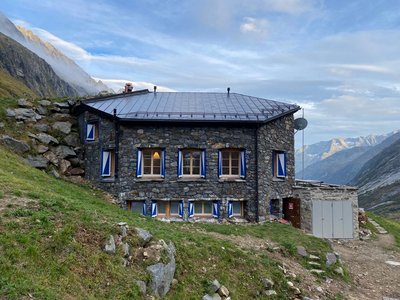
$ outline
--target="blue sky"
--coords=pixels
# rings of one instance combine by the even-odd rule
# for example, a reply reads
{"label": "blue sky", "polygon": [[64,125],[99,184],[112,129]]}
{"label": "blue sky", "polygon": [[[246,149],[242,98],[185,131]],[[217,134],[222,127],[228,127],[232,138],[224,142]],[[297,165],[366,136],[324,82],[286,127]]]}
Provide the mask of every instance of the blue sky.
{"label": "blue sky", "polygon": [[65,1],[43,0],[2,0],[0,4],[0,10],[14,22],[29,28],[73,59],[93,77],[101,79],[112,87],[122,86],[125,81],[133,81],[142,86],[156,85],[178,91],[225,91],[228,86],[235,92],[295,103],[304,107],[310,125],[306,130],[306,144],[341,136],[348,137],[389,132],[400,127],[400,1],[392,0],[357,1],[289,0],[263,0],[241,1],[237,0],[93,1],[75,0]]}

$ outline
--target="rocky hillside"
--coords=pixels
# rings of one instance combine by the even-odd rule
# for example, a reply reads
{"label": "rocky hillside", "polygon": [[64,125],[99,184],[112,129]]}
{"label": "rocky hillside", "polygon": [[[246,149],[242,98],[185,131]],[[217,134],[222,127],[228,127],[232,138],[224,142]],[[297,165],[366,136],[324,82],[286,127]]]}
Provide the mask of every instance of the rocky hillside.
{"label": "rocky hillside", "polygon": [[0,33],[0,69],[22,83],[39,96],[48,96],[52,97],[61,96],[70,96],[77,95],[77,91],[67,83],[58,77],[49,64],[32,52],[14,40]]}
{"label": "rocky hillside", "polygon": [[7,17],[0,12],[0,32],[15,40],[27,48],[46,61],[53,69],[58,76],[72,86],[77,93],[82,96],[85,95],[95,95],[103,91],[109,91],[109,88],[101,82],[96,81],[76,64],[75,62],[66,56],[49,43],[43,41],[31,31],[20,26],[16,27]]}
{"label": "rocky hillside", "polygon": [[400,134],[398,134],[397,139],[377,154],[371,159],[365,163],[351,183],[352,184],[359,186],[359,204],[367,209],[386,214],[397,212],[398,215],[400,211]]}

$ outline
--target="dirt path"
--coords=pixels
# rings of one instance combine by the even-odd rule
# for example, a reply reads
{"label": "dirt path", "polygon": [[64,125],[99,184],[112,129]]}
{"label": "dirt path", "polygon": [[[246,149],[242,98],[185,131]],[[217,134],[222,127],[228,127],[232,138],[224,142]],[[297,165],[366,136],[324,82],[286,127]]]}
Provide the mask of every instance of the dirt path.
{"label": "dirt path", "polygon": [[400,250],[395,247],[393,235],[385,234],[386,235],[379,234],[377,240],[336,242],[333,243],[334,250],[339,253],[343,263],[347,268],[354,283],[347,287],[344,293],[349,299],[364,299],[373,300],[377,299],[381,300],[385,297],[394,298],[400,298],[400,266],[391,266],[384,261],[393,261],[400,262]]}

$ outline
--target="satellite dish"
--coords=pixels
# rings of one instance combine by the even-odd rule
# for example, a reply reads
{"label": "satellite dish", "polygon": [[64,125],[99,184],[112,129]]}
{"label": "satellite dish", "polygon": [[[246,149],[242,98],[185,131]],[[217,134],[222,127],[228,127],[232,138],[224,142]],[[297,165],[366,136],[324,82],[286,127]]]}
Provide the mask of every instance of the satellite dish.
{"label": "satellite dish", "polygon": [[306,128],[308,124],[308,121],[304,118],[298,118],[294,120],[294,128],[297,130],[302,130]]}

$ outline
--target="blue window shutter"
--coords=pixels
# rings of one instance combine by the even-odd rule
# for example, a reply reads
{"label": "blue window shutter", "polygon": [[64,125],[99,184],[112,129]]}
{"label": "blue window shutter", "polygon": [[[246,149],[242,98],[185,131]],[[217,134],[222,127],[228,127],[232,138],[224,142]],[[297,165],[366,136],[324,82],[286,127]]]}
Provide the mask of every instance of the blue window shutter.
{"label": "blue window shutter", "polygon": [[104,177],[110,176],[111,174],[111,152],[109,151],[103,151],[102,154],[102,164],[101,175]]}
{"label": "blue window shutter", "polygon": [[285,153],[281,152],[280,152],[278,153],[277,154],[277,176],[280,177],[285,177],[286,175],[285,173],[286,169],[285,162]]}
{"label": "blue window shutter", "polygon": [[221,150],[218,150],[218,177],[221,177],[222,175],[222,154]]}
{"label": "blue window shutter", "polygon": [[233,203],[232,201],[228,201],[228,218],[232,218],[233,216]]}
{"label": "blue window shutter", "polygon": [[284,176],[286,177],[287,174],[286,169],[287,164],[286,161],[286,152],[284,152]]}
{"label": "blue window shutter", "polygon": [[245,178],[246,176],[246,150],[244,149],[240,151],[240,176],[241,178]]}
{"label": "blue window shutter", "polygon": [[137,158],[136,173],[136,177],[142,177],[142,161],[143,157],[142,154],[142,150],[138,148],[137,151]]}
{"label": "blue window shutter", "polygon": [[145,201],[143,201],[142,214],[144,216],[148,215],[147,214],[147,206]]}
{"label": "blue window shutter", "polygon": [[178,211],[178,215],[183,218],[184,212],[184,202],[182,199],[179,204]]}
{"label": "blue window shutter", "polygon": [[191,201],[189,201],[188,204],[188,217],[190,218],[194,216],[194,203]]}
{"label": "blue window shutter", "polygon": [[86,140],[91,141],[95,140],[95,124],[93,124],[87,123],[86,128]]}
{"label": "blue window shutter", "polygon": [[213,217],[218,218],[219,216],[219,209],[220,211],[219,205],[219,201],[213,201],[213,208],[212,213]]}
{"label": "blue window shutter", "polygon": [[164,148],[161,153],[161,177],[164,178],[165,178],[166,164],[166,151]]}
{"label": "blue window shutter", "polygon": [[156,217],[157,215],[157,203],[156,201],[152,201],[151,206],[151,217]]}
{"label": "blue window shutter", "polygon": [[182,152],[179,148],[178,151],[178,160],[177,175],[179,178],[182,177],[183,171],[183,161]]}
{"label": "blue window shutter", "polygon": [[200,164],[201,168],[200,173],[202,178],[205,178],[206,176],[206,151],[204,148],[202,151],[201,149]]}

